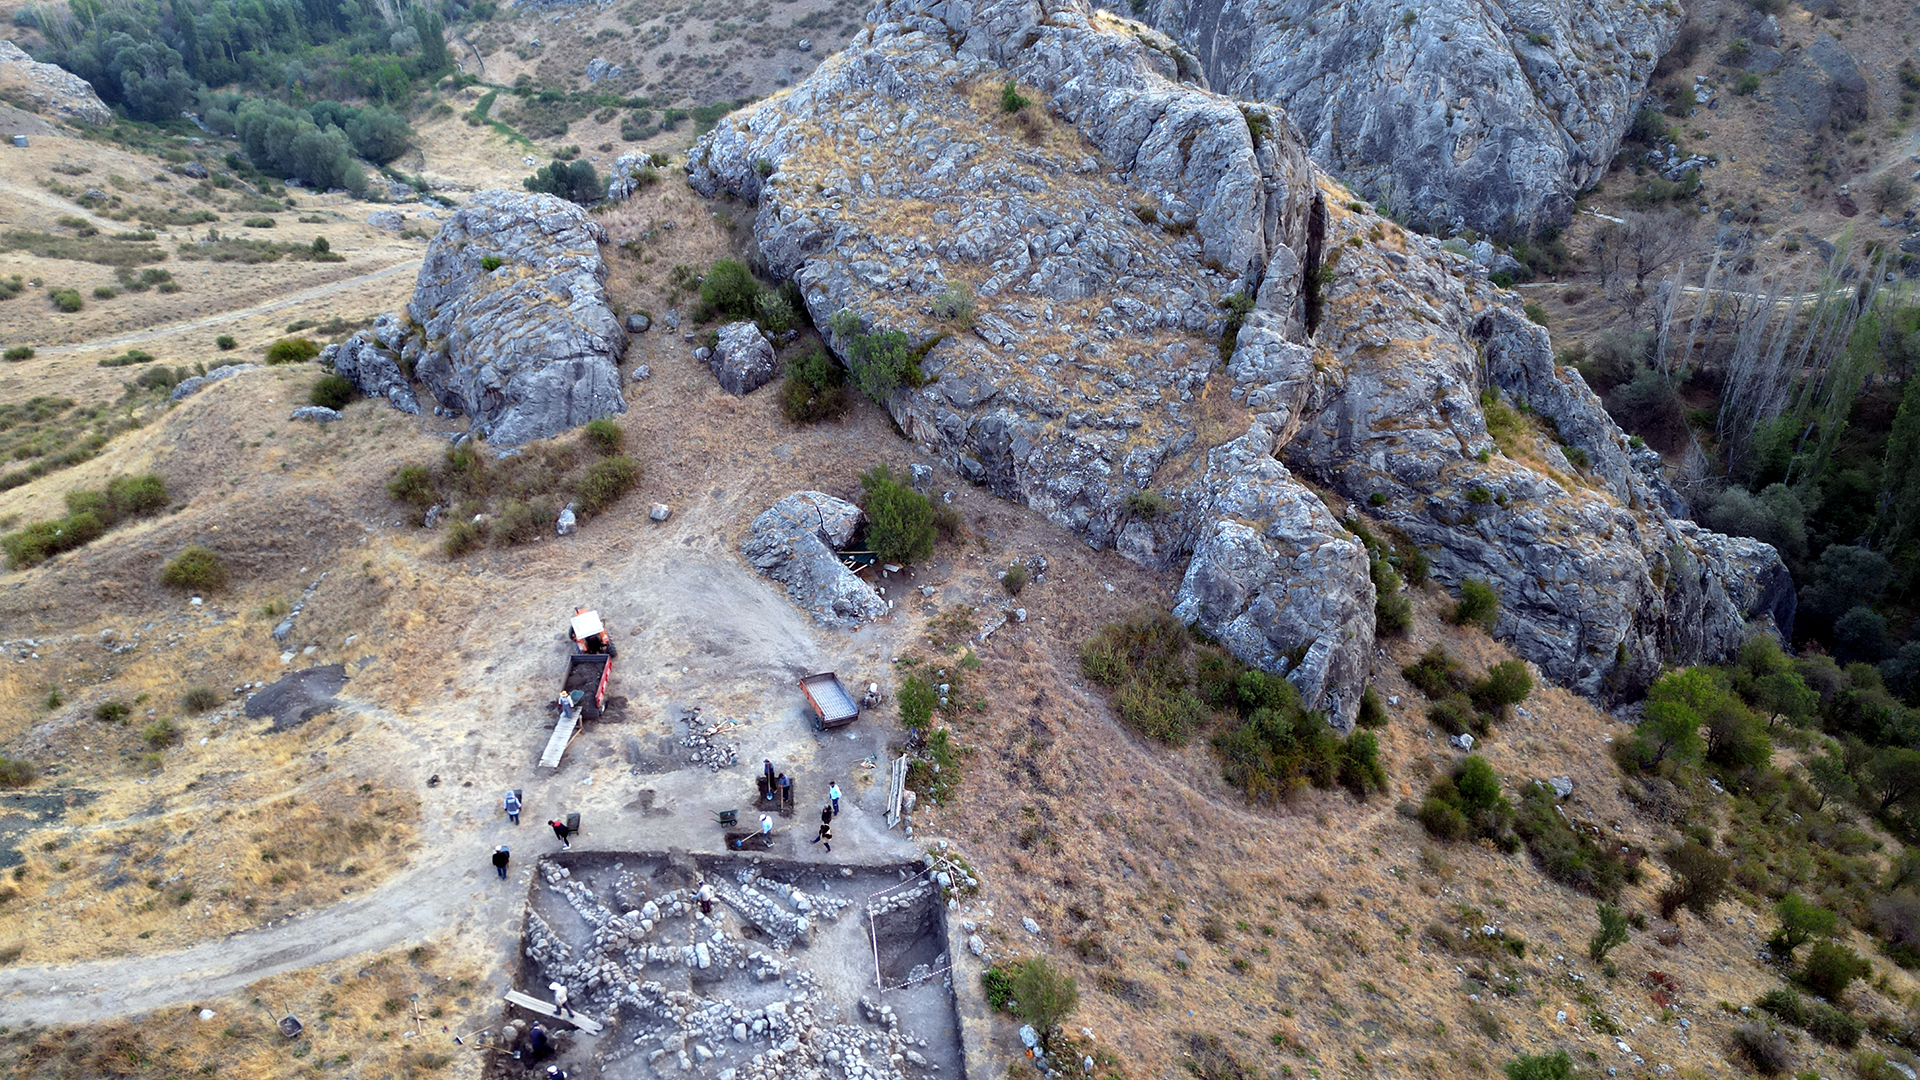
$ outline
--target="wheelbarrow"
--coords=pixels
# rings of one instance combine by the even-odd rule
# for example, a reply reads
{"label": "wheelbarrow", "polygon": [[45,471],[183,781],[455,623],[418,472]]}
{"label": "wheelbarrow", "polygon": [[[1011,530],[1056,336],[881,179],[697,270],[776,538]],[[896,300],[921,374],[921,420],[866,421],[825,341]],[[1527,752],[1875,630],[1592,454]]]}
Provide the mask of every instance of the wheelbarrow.
{"label": "wheelbarrow", "polygon": [[[288,1011],[273,1022],[283,1036],[290,1040],[298,1038],[304,1030],[303,1023]],[[273,1019],[273,1012],[269,1010],[269,1018]]]}

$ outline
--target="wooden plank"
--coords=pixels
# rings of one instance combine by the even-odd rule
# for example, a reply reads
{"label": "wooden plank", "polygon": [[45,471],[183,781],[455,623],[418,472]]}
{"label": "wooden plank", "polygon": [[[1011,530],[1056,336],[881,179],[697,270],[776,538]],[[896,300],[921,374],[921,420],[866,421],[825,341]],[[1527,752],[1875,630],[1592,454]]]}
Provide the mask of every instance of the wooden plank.
{"label": "wooden plank", "polygon": [[568,744],[578,730],[579,714],[577,709],[572,717],[563,716],[557,723],[539,762],[541,767],[550,768],[557,768]]}
{"label": "wooden plank", "polygon": [[894,828],[903,817],[902,806],[908,758],[904,754],[894,762],[891,772],[886,818],[888,829]]}
{"label": "wooden plank", "polygon": [[553,1004],[511,989],[505,993],[504,998],[507,1002],[551,1018],[566,1022],[590,1034],[597,1035],[602,1032],[602,1025],[574,1010],[564,1015],[557,1012]]}

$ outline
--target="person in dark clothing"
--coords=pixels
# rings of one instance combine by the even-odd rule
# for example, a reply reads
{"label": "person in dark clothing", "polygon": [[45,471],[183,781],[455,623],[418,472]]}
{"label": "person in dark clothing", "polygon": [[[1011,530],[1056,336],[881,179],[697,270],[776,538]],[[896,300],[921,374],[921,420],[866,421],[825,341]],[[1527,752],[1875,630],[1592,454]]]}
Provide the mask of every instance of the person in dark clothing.
{"label": "person in dark clothing", "polygon": [[505,880],[507,876],[507,868],[510,858],[510,848],[505,845],[500,845],[492,855],[492,861],[500,879]]}
{"label": "person in dark clothing", "polygon": [[792,803],[792,779],[783,773],[776,778],[782,809],[791,809]]}
{"label": "person in dark clothing", "polygon": [[825,851],[830,854],[832,834],[830,822],[822,822],[818,833],[811,843],[820,843],[825,842]]}
{"label": "person in dark clothing", "polygon": [[550,820],[549,824],[556,836],[566,849],[570,849],[570,842],[569,838],[572,831],[564,820]]}
{"label": "person in dark clothing", "polygon": [[533,1061],[538,1061],[550,1052],[551,1046],[548,1035],[537,1020],[532,1026],[529,1032],[528,1041]]}
{"label": "person in dark clothing", "polygon": [[831,823],[834,813],[832,804],[824,805],[821,812],[821,820],[823,825]]}
{"label": "person in dark clothing", "polygon": [[769,793],[773,793],[776,786],[776,773],[773,764],[770,759],[765,759],[763,767],[763,773],[766,783],[766,787]]}
{"label": "person in dark clothing", "polygon": [[568,1075],[556,1065],[548,1066],[545,1076],[550,1080],[568,1080]]}

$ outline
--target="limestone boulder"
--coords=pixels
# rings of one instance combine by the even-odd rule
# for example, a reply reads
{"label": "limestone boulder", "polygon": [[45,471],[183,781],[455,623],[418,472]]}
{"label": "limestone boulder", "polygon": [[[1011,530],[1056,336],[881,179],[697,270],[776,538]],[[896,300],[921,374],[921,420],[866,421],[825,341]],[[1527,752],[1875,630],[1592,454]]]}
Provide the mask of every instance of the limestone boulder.
{"label": "limestone boulder", "polygon": [[740,321],[725,325],[718,331],[718,342],[708,358],[709,367],[719,384],[730,393],[743,397],[774,379],[777,369],[774,348],[754,322]]}
{"label": "limestone boulder", "polygon": [[429,245],[407,313],[417,330],[404,348],[415,355],[415,374],[437,401],[443,414],[470,416],[474,432],[497,446],[515,446],[625,411],[618,365],[628,340],[603,287],[608,268],[599,248],[606,234],[579,206],[545,194],[490,190],[477,193],[444,226]]}
{"label": "limestone boulder", "polygon": [[786,586],[790,598],[823,625],[849,628],[887,613],[887,602],[842,564],[837,552],[852,542],[865,518],[861,510],[852,503],[818,491],[799,491],[785,497],[754,519],[741,548],[755,569]]}

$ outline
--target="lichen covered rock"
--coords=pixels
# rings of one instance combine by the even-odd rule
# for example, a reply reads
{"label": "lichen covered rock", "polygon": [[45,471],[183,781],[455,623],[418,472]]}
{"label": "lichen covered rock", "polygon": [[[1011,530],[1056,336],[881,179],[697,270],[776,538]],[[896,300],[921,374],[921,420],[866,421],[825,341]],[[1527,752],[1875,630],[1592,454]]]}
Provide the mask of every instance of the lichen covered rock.
{"label": "lichen covered rock", "polygon": [[475,194],[430,243],[408,310],[419,335],[405,346],[415,354],[415,374],[447,413],[471,416],[474,431],[495,445],[512,446],[558,434],[597,418],[625,412],[618,363],[628,341],[603,289],[607,268],[598,246],[606,234],[580,207],[549,195],[491,190]]}
{"label": "lichen covered rock", "polygon": [[887,602],[842,564],[837,551],[851,543],[865,517],[854,504],[818,491],[800,491],[785,497],[755,519],[742,545],[743,552],[756,569],[786,586],[791,599],[825,625],[851,627],[886,614]]}

